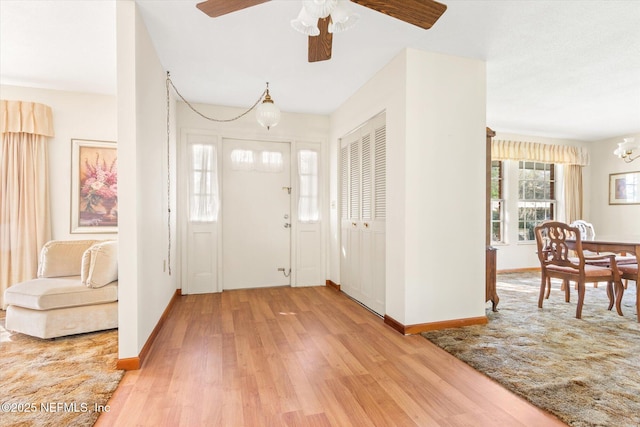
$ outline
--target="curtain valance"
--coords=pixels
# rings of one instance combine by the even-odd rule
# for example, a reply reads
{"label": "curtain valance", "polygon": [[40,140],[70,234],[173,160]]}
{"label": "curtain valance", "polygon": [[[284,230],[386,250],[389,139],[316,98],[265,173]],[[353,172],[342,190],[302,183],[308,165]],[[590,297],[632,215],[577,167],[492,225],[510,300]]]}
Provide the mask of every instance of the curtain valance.
{"label": "curtain valance", "polygon": [[46,105],[32,102],[20,101],[0,100],[0,131],[2,134],[9,133],[26,133],[40,135],[53,138],[54,134],[52,111],[50,107]]}
{"label": "curtain valance", "polygon": [[587,150],[579,147],[546,144],[530,142],[498,140],[492,140],[491,154],[492,160],[524,160],[548,163],[563,164],[585,166],[589,164],[589,155]]}

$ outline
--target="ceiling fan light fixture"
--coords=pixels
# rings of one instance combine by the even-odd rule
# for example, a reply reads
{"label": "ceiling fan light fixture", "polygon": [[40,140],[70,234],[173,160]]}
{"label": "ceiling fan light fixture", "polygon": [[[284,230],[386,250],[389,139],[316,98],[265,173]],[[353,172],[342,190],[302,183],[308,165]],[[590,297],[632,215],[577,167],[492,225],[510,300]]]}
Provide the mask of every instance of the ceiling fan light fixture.
{"label": "ceiling fan light fixture", "polygon": [[321,33],[317,25],[317,18],[315,18],[308,12],[304,6],[303,6],[301,10],[296,19],[291,20],[291,26],[297,31],[306,35],[311,36],[317,36]]}
{"label": "ceiling fan light fixture", "polygon": [[265,96],[261,104],[257,107],[256,112],[256,119],[258,123],[269,130],[270,128],[275,126],[279,123],[281,115],[280,109],[277,107],[270,96],[268,86],[268,82]]}
{"label": "ceiling fan light fixture", "polygon": [[348,0],[339,0],[335,8],[331,13],[331,22],[329,23],[328,30],[331,33],[337,33],[348,30],[356,24],[359,19],[359,15],[351,12],[348,6]]}
{"label": "ceiling fan light fixture", "polygon": [[335,8],[339,0],[303,0],[303,8],[313,17],[317,20],[319,18],[325,18],[330,15]]}

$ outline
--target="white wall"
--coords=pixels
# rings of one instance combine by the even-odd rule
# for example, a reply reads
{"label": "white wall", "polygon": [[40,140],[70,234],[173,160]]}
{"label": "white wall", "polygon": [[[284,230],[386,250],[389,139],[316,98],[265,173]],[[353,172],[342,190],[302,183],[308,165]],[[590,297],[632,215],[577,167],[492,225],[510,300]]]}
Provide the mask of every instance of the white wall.
{"label": "white wall", "polygon": [[[486,68],[482,61],[409,50],[408,56],[406,161],[405,176],[406,200],[405,247],[406,295],[407,307],[404,325],[485,316],[485,226]],[[459,254],[463,257],[464,268],[460,268]]]}
{"label": "white wall", "polygon": [[[505,195],[512,195],[506,201],[505,243],[492,244],[497,250],[497,270],[509,270],[525,268],[539,268],[539,261],[536,254],[535,242],[518,242],[518,218],[517,214],[518,176],[517,162],[506,162],[504,181]],[[544,144],[572,146],[591,149],[591,144],[583,141],[571,140],[500,132],[499,129],[492,129],[497,132],[493,140],[503,140],[533,142]],[[591,192],[591,166],[584,166],[583,171],[583,219],[590,221]],[[556,211],[559,215],[557,219],[564,221],[563,185],[564,186],[562,168],[558,167],[556,175],[556,196],[558,201]],[[599,161],[590,151],[591,163]]]}
{"label": "white wall", "polygon": [[[169,269],[163,268],[171,256],[171,267],[175,267],[175,244],[172,254],[168,254],[169,237],[167,211],[167,138],[165,80],[165,72],[162,68],[143,22],[133,1],[119,1],[116,6],[117,23],[118,95],[119,203],[119,355],[121,359],[138,356],[175,292],[176,286],[176,274],[169,275]],[[175,212],[175,130],[170,137],[172,170],[171,210]],[[175,215],[171,221],[171,228],[175,234]]]}
{"label": "white wall", "polygon": [[48,149],[49,161],[49,176],[52,231],[52,239],[83,239],[87,238],[98,239],[114,238],[115,234],[71,234],[70,216],[71,202],[71,139],[83,139],[105,141],[117,141],[117,101],[116,96],[72,92],[2,85],[0,89],[0,98],[8,100],[18,100],[42,103],[52,107],[55,137],[49,139]]}
{"label": "white wall", "polygon": [[609,205],[609,174],[640,171],[640,158],[630,163],[626,163],[612,154],[617,147],[617,143],[621,142],[626,137],[634,137],[636,141],[640,141],[640,132],[596,142],[590,144],[592,163],[590,177],[591,183],[590,202],[590,214],[589,219],[594,225],[596,232],[596,236],[628,236],[640,237],[640,205]]}
{"label": "white wall", "polygon": [[[405,325],[484,316],[485,281],[484,277],[485,163],[485,129],[486,79],[485,64],[479,61],[408,49],[397,56],[331,116],[332,169],[331,201],[337,201],[338,139],[381,111],[386,110],[387,124],[387,185],[386,314]],[[339,284],[339,248],[337,211],[332,208],[331,254],[331,278]],[[464,254],[465,268],[460,270],[460,254]],[[451,147],[457,147],[455,159],[451,158]]]}

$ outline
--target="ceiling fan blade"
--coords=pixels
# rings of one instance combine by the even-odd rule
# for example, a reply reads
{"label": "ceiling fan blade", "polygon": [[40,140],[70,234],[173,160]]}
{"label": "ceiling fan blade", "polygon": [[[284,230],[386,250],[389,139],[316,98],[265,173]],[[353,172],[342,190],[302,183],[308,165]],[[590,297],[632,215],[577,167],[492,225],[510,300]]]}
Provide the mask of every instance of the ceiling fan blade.
{"label": "ceiling fan blade", "polygon": [[328,28],[330,17],[325,18],[320,18],[318,21],[318,27],[321,33],[317,36],[309,36],[308,49],[308,62],[316,62],[330,59],[332,54],[332,33],[329,33]]}
{"label": "ceiling fan blade", "polygon": [[216,17],[247,8],[269,1],[270,0],[235,0],[231,1],[227,0],[207,0],[198,4],[195,6],[210,17]]}
{"label": "ceiling fan blade", "polygon": [[353,2],[401,20],[424,29],[430,29],[445,11],[448,6],[433,0],[352,0]]}

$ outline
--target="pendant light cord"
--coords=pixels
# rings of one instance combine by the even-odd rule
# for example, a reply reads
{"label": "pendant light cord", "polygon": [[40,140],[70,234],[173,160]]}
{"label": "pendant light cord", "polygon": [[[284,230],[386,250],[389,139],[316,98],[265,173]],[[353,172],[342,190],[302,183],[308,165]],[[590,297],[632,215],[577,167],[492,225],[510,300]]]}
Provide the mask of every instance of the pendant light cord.
{"label": "pendant light cord", "polygon": [[229,119],[219,119],[207,116],[199,111],[190,103],[184,98],[175,86],[170,77],[169,71],[167,71],[167,92],[171,86],[180,99],[194,112],[200,116],[208,120],[216,122],[229,122],[237,120],[241,118],[247,114],[251,111],[256,108],[256,107],[268,92],[268,82],[267,87],[262,93],[255,103],[247,110],[239,115]]}

